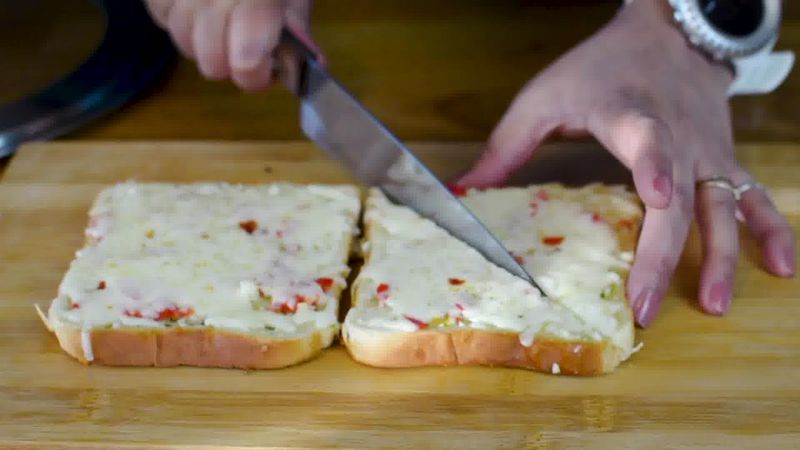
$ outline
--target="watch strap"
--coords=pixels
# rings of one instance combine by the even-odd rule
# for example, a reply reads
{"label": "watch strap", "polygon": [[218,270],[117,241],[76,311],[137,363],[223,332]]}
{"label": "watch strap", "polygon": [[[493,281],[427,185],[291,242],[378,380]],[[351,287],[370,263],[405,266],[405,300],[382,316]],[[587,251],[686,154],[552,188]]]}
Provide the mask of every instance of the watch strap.
{"label": "watch strap", "polygon": [[735,77],[728,89],[728,96],[765,94],[774,91],[787,77],[791,71],[795,58],[794,52],[790,51],[771,52],[769,47],[763,51],[747,57],[739,58],[734,58],[731,62],[734,67]]}

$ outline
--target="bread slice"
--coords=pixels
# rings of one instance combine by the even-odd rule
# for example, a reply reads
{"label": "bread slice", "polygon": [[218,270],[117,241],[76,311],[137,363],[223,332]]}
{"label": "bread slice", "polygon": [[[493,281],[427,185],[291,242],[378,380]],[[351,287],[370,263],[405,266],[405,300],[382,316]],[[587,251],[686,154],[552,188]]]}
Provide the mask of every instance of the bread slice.
{"label": "bread slice", "polygon": [[102,191],[91,210],[86,245],[76,255],[44,320],[66,352],[81,361],[110,365],[231,367],[252,369],[284,367],[310,358],[331,344],[338,331],[338,299],[346,284],[350,246],[356,231],[360,206],[359,191],[354,186],[335,186],[278,184],[251,186],[206,183],[194,184],[147,184],[123,183]]}
{"label": "bread slice", "polygon": [[624,284],[637,238],[642,212],[638,199],[622,187],[591,185],[577,189],[551,184],[521,188],[472,190],[462,199],[525,266],[549,295],[543,298],[532,286],[489,262],[475,250],[407,208],[393,204],[375,189],[368,196],[365,215],[365,264],[352,288],[352,305],[342,329],[343,340],[354,360],[380,367],[481,364],[518,367],[561,374],[594,375],[611,371],[633,352],[634,328],[632,313],[625,297]]}

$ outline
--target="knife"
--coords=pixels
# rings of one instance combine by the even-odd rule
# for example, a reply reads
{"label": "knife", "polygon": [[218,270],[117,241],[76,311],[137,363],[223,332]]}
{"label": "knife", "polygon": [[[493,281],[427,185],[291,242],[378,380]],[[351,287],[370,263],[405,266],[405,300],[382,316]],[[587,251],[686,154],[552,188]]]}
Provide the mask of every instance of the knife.
{"label": "knife", "polygon": [[377,187],[393,202],[407,206],[422,216],[431,220],[457,238],[474,248],[490,261],[528,282],[543,294],[541,288],[500,242],[444,184],[396,137],[319,64],[314,53],[291,32],[284,28],[281,38],[281,45],[288,47],[296,57],[295,79],[283,80],[300,99],[300,125],[306,136],[342,163],[363,183]]}

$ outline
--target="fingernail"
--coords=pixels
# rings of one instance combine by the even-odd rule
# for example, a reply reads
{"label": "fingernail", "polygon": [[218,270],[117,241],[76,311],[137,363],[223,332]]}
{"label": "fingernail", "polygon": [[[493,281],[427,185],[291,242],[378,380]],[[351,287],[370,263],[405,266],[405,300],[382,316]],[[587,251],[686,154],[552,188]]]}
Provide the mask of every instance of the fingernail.
{"label": "fingernail", "polygon": [[777,243],[773,243],[766,248],[764,264],[776,275],[783,277],[793,277],[795,273],[796,267],[795,257],[793,248],[785,248]]}
{"label": "fingernail", "polygon": [[730,282],[726,281],[720,281],[713,284],[709,293],[709,303],[708,308],[710,313],[720,315],[726,313],[730,307],[732,294],[732,287]]}
{"label": "fingernail", "polygon": [[657,311],[657,305],[658,299],[654,290],[645,287],[640,293],[634,302],[633,308],[636,321],[641,327],[645,327],[649,326],[654,318]]}
{"label": "fingernail", "polygon": [[253,69],[260,64],[261,60],[266,56],[262,45],[251,43],[240,46],[235,54],[232,64],[236,70],[249,70]]}
{"label": "fingernail", "polygon": [[783,276],[790,277],[794,277],[796,270],[796,265],[795,252],[793,248],[786,248],[783,253],[783,258],[781,271]]}
{"label": "fingernail", "polygon": [[672,183],[670,177],[664,174],[660,174],[654,179],[653,184],[654,190],[664,197],[668,199],[671,195],[672,189]]}

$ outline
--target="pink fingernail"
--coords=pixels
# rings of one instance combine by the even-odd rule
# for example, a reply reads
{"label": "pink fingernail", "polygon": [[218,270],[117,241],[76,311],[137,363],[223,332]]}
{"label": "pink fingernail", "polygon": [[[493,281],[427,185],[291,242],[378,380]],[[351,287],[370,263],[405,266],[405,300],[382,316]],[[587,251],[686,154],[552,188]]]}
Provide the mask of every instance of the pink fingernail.
{"label": "pink fingernail", "polygon": [[640,292],[633,305],[636,321],[642,328],[649,326],[654,318],[658,308],[658,298],[655,292],[651,289],[645,288]]}
{"label": "pink fingernail", "polygon": [[656,191],[665,198],[669,198],[671,196],[672,188],[672,184],[671,179],[666,175],[662,174],[655,177],[653,182],[653,186]]}
{"label": "pink fingernail", "polygon": [[265,57],[266,51],[260,43],[247,43],[238,48],[238,51],[234,53],[233,64],[234,68],[238,70],[253,70],[261,61]]}
{"label": "pink fingernail", "polygon": [[730,307],[732,294],[732,287],[730,282],[726,281],[720,281],[713,284],[709,293],[709,303],[708,308],[711,313],[719,315],[722,315],[726,313]]}
{"label": "pink fingernail", "polygon": [[796,264],[795,253],[794,248],[788,248],[784,250],[784,258],[782,271],[784,276],[789,277],[793,277],[796,272]]}
{"label": "pink fingernail", "polygon": [[770,268],[777,275],[783,277],[792,277],[795,273],[795,267],[794,248],[783,248],[780,245],[774,244],[767,248],[765,256],[765,265]]}

